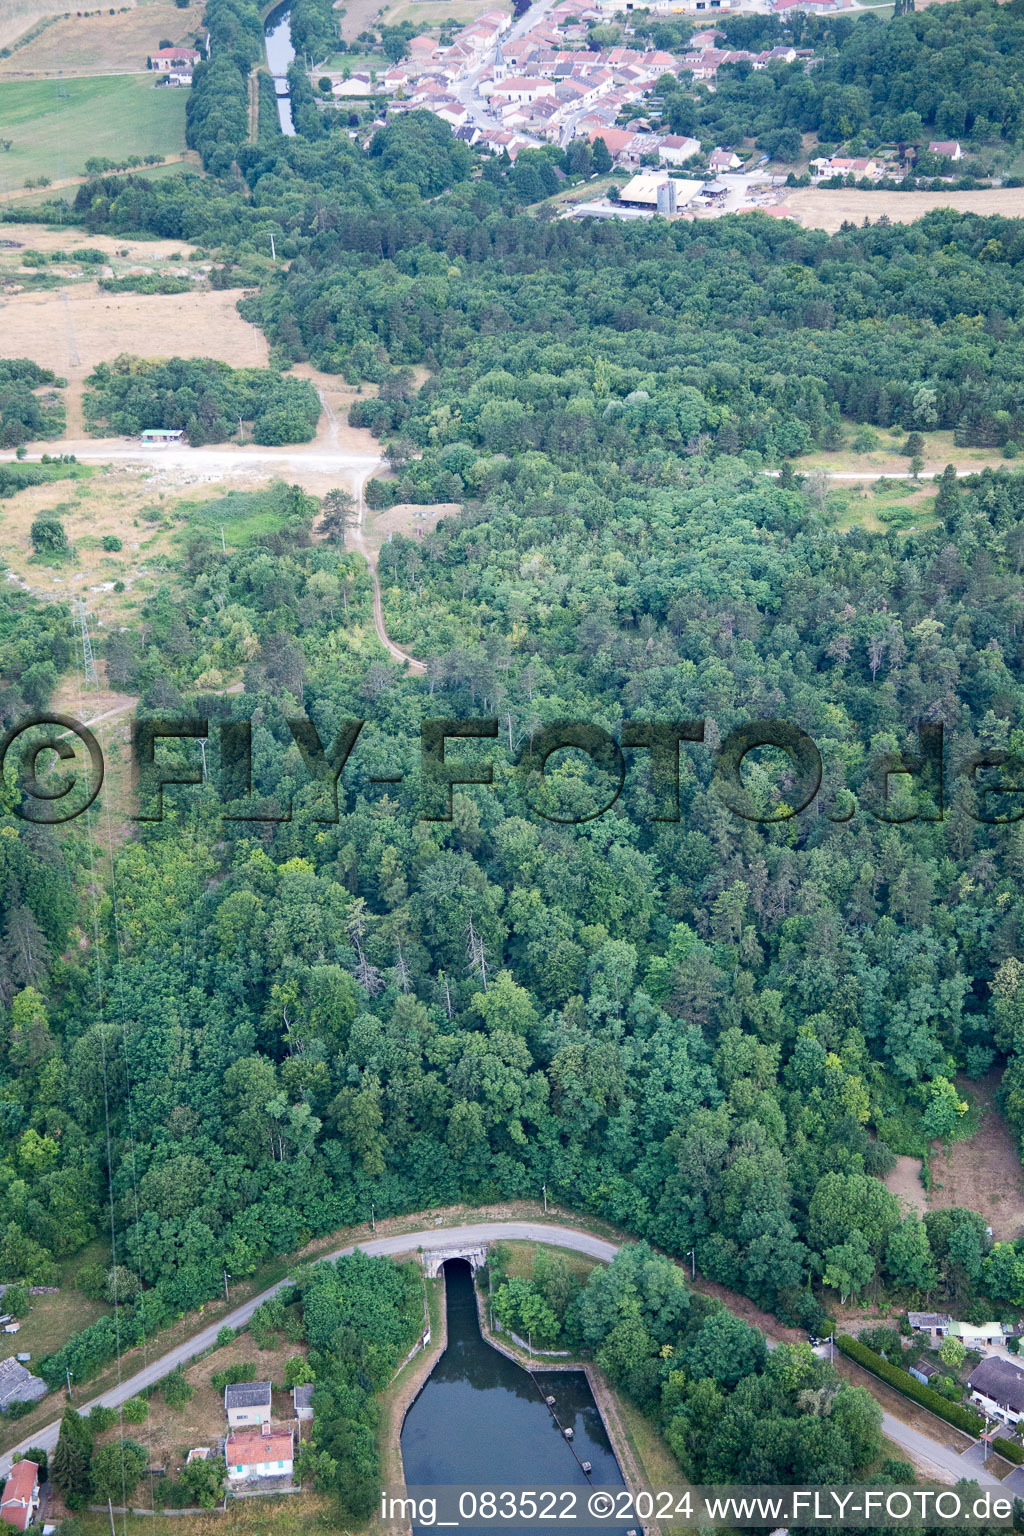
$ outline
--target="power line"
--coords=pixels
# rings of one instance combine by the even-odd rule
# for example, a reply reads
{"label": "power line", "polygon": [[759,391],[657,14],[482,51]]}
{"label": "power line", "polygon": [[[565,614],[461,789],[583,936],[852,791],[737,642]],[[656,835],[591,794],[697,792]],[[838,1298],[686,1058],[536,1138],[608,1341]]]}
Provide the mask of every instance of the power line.
{"label": "power line", "polygon": [[73,613],[81,647],[82,663],[85,686],[98,686],[98,676],[89,632],[86,612],[83,599],[78,596],[72,598]]}

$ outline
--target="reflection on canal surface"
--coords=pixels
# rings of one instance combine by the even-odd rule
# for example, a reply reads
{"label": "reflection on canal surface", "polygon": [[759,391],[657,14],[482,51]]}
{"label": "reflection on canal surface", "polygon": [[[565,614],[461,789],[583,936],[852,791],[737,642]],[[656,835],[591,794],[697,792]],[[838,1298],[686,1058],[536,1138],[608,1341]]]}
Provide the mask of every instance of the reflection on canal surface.
{"label": "reflection on canal surface", "polygon": [[[588,1486],[581,1462],[591,1462],[591,1481],[597,1486],[623,1486],[623,1480],[585,1374],[581,1371],[535,1371],[534,1377],[485,1342],[480,1332],[470,1269],[465,1260],[446,1263],[448,1343],[407,1416],[400,1436],[406,1486],[439,1484],[502,1487]],[[572,1446],[564,1439],[542,1398],[553,1394],[560,1423],[574,1432]],[[582,1536],[581,1527],[573,1523],[572,1530]],[[623,1536],[612,1528],[609,1536]]]}
{"label": "reflection on canal surface", "polygon": [[295,57],[290,31],[290,8],[285,5],[274,9],[268,16],[264,24],[264,35],[267,64],[275,83],[278,113],[282,132],[290,137],[296,135],[292,118],[290,97],[286,79],[288,67]]}

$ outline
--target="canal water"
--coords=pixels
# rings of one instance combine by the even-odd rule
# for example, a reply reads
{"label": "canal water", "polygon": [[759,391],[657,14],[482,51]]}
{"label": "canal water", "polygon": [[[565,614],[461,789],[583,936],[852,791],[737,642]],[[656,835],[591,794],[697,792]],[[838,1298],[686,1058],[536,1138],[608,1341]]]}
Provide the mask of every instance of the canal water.
{"label": "canal water", "polygon": [[295,57],[290,30],[290,7],[286,4],[271,11],[264,24],[265,51],[270,72],[274,78],[279,119],[282,132],[290,137],[295,135],[290,98],[287,86],[287,69]]}
{"label": "canal water", "polygon": [[[622,1476],[584,1371],[534,1372],[540,1391],[528,1372],[491,1346],[481,1336],[470,1268],[466,1261],[448,1261],[446,1271],[448,1344],[406,1417],[400,1438],[406,1486],[449,1485],[540,1489],[569,1485],[581,1489],[579,1509],[585,1509],[589,1483],[579,1463],[591,1462],[590,1480],[595,1487],[623,1487]],[[573,1429],[572,1447],[563,1437],[542,1397],[553,1394],[560,1425]],[[584,1519],[564,1525],[580,1536],[593,1530]],[[611,1536],[623,1536],[628,1522],[616,1526],[610,1522],[600,1528]]]}

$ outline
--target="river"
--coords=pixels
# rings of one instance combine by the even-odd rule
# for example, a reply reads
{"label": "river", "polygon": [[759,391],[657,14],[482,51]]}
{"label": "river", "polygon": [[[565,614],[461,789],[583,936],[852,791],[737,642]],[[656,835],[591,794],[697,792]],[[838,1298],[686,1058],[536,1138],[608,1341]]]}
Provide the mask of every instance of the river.
{"label": "river", "polygon": [[287,87],[287,69],[295,57],[290,30],[290,7],[286,4],[271,11],[264,24],[264,35],[267,63],[275,85],[278,112],[281,129],[285,135],[294,136],[295,130],[292,118],[290,97]]}
{"label": "river", "polygon": [[[623,1487],[623,1479],[584,1371],[536,1371],[534,1377],[487,1343],[480,1331],[471,1275],[467,1262],[455,1261],[445,1265],[448,1345],[406,1416],[400,1437],[406,1486],[454,1485],[541,1489],[550,1486],[579,1486],[584,1504],[588,1482],[580,1463],[590,1462],[593,1486]],[[573,1430],[572,1446],[565,1440],[543,1399],[548,1394],[555,1396],[555,1411],[562,1426]],[[601,1528],[610,1536],[624,1536],[624,1528],[611,1525]],[[570,1529],[578,1536],[592,1536],[574,1521]],[[430,1528],[414,1525],[417,1534]]]}

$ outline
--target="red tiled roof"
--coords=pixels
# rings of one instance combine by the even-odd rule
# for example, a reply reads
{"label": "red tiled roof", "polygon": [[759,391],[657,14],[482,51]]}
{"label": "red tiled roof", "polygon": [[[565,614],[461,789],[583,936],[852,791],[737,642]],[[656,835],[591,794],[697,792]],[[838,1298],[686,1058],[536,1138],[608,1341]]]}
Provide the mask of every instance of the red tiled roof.
{"label": "red tiled roof", "polygon": [[293,1456],[293,1443],[291,1431],[266,1434],[256,1431],[228,1434],[225,1449],[227,1465],[250,1466],[273,1461],[290,1460]]}
{"label": "red tiled roof", "polygon": [[7,1481],[0,1511],[0,1517],[5,1523],[23,1531],[27,1528],[32,1510],[32,1495],[36,1488],[38,1465],[30,1460],[22,1460],[14,1465]]}

